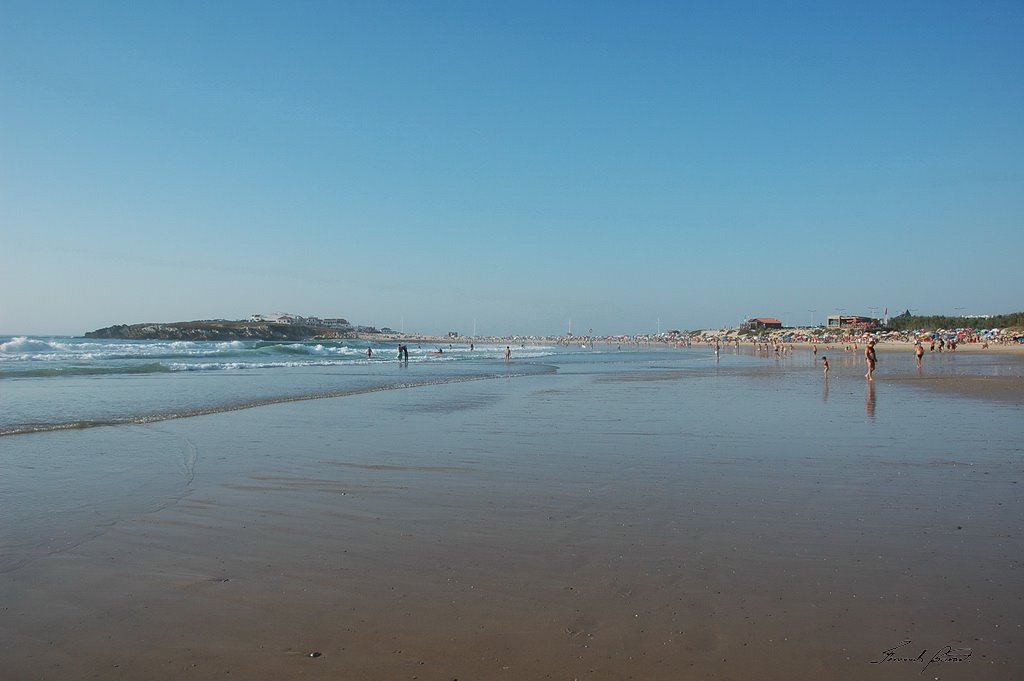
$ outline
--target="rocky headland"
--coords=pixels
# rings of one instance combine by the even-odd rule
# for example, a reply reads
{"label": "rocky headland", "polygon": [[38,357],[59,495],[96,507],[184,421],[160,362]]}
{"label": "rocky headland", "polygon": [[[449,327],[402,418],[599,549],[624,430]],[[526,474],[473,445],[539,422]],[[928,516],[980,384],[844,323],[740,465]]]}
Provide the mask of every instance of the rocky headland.
{"label": "rocky headland", "polygon": [[127,325],[116,325],[91,331],[84,334],[88,338],[140,340],[224,341],[243,340],[299,341],[350,338],[353,333],[331,328],[298,324],[239,321],[214,320],[165,323],[147,323]]}

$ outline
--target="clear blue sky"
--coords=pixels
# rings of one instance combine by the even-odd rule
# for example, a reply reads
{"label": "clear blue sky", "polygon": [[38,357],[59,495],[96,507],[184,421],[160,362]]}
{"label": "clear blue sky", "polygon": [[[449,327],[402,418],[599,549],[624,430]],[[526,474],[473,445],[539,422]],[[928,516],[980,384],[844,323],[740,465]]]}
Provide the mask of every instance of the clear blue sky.
{"label": "clear blue sky", "polygon": [[803,325],[833,312],[997,313],[1024,310],[1024,3],[1018,2],[253,2],[0,2],[0,333],[79,333],[115,323],[224,318],[283,311],[427,333],[540,334],[565,332],[628,333],[734,325],[745,316],[775,316]]}

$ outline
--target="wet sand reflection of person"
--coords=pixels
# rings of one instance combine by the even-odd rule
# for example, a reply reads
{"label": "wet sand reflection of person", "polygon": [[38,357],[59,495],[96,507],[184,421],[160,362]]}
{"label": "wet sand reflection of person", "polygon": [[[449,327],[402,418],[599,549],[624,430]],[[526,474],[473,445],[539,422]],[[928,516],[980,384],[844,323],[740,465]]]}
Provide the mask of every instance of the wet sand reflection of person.
{"label": "wet sand reflection of person", "polygon": [[872,380],[867,383],[867,391],[865,405],[866,413],[868,417],[873,419],[875,417],[876,405],[875,386]]}
{"label": "wet sand reflection of person", "polygon": [[823,379],[822,398],[823,402],[827,402],[829,391],[829,385],[828,381],[830,365],[827,357],[822,355]]}

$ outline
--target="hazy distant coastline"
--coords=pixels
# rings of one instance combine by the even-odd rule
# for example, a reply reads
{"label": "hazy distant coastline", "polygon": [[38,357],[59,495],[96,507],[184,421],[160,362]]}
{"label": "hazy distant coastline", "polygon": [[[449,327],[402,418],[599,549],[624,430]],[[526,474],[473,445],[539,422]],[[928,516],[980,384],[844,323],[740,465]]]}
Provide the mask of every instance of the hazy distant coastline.
{"label": "hazy distant coastline", "polygon": [[[676,346],[715,342],[736,343],[763,342],[805,345],[865,342],[870,338],[883,343],[897,344],[912,343],[919,332],[877,329],[831,328],[719,329],[696,331],[670,331],[658,334],[583,336],[568,334],[557,336],[524,335],[478,336],[408,334],[386,329],[379,330],[366,327],[340,329],[321,325],[253,320],[196,320],[183,322],[121,324],[86,332],[83,337],[101,339],[229,342],[234,341],[268,341],[295,342],[351,340],[382,343],[393,342],[428,344],[483,344],[494,343],[575,345],[656,343]],[[986,350],[992,345],[1010,345],[1022,350],[1021,328],[1005,328],[995,335],[960,336],[958,340],[964,347],[975,346]],[[943,334],[956,337],[955,332]]]}
{"label": "hazy distant coastline", "polygon": [[95,330],[83,334],[88,338],[140,340],[224,341],[243,340],[296,341],[325,339],[343,339],[355,337],[355,333],[324,327],[295,324],[243,321],[212,320],[165,323],[146,323],[127,325],[116,325]]}
{"label": "hazy distant coastline", "polygon": [[[123,324],[110,326],[86,332],[83,337],[99,339],[186,341],[290,341],[294,342],[313,341],[355,340],[384,342],[393,340],[414,343],[487,342],[488,338],[470,338],[399,333],[390,331],[368,331],[347,330],[308,324],[267,322],[257,321],[200,320],[182,322]],[[489,338],[495,342],[503,339]]]}
{"label": "hazy distant coastline", "polygon": [[906,312],[904,323],[897,326],[898,317],[884,327],[796,327],[717,329],[686,331],[672,330],[653,334],[574,335],[570,333],[559,335],[533,335],[511,334],[496,336],[437,335],[401,332],[370,327],[328,326],[301,319],[287,322],[262,319],[236,320],[200,320],[160,323],[119,324],[86,332],[85,338],[137,340],[220,341],[250,340],[281,341],[351,340],[384,342],[393,341],[420,343],[550,343],[569,344],[658,342],[672,344],[710,341],[716,339],[721,341],[837,342],[866,340],[869,336],[881,341],[912,341],[920,332],[941,331],[963,331],[980,328],[987,320],[995,328],[1001,341],[1018,340],[1024,330],[1021,312],[989,319],[937,317],[912,317]]}

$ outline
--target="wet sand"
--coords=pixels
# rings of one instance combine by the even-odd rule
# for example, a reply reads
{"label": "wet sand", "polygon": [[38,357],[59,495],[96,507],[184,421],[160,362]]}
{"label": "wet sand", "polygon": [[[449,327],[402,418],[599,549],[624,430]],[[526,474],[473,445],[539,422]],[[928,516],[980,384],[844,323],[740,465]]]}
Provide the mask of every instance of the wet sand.
{"label": "wet sand", "polygon": [[990,400],[997,400],[1020,404],[1024,404],[1024,378],[1012,376],[961,376],[957,377],[943,376],[924,376],[920,377],[906,377],[890,379],[903,381],[916,384],[926,388],[951,394]]}
{"label": "wet sand", "polygon": [[[69,469],[55,472],[52,490],[33,500],[41,526],[63,477],[113,452],[148,451],[136,474],[147,500],[131,497],[47,543],[29,547],[0,574],[0,678],[5,679],[559,679],[1024,679],[1024,594],[1020,579],[1024,522],[1024,421],[1018,402],[966,399],[896,375],[870,386],[840,365],[826,387],[816,369],[733,369],[725,356],[720,364],[691,371],[656,362],[627,370],[574,365],[552,375],[453,384],[272,406],[137,427],[5,438],[0,454],[19,471],[64,451]],[[112,471],[91,480],[92,497],[120,499],[125,482]]]}

